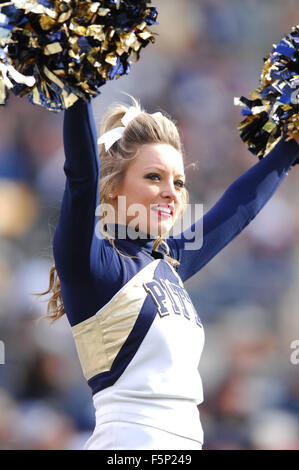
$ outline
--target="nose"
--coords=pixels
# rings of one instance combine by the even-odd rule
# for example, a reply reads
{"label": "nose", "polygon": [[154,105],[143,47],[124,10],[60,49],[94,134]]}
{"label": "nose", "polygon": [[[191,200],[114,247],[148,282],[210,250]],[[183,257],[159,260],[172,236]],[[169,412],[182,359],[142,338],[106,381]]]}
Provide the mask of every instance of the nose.
{"label": "nose", "polygon": [[165,184],[163,188],[161,188],[161,195],[164,199],[168,199],[169,201],[173,201],[177,204],[179,200],[179,196],[177,188],[175,186],[172,181],[170,181],[166,183]]}

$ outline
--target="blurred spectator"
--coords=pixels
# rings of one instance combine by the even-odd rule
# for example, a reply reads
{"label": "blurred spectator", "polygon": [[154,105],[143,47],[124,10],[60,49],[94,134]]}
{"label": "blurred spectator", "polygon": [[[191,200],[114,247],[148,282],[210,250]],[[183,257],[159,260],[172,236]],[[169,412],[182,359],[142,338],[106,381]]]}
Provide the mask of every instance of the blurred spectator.
{"label": "blurred spectator", "polygon": [[[62,132],[63,113],[52,113],[11,94],[6,106],[0,109],[0,337],[5,345],[5,365],[0,365],[0,449],[81,449],[91,433],[94,425],[93,405],[90,392],[83,376],[67,319],[63,318],[51,326],[47,320],[36,321],[46,313],[47,299],[36,301],[30,293],[48,289],[50,267],[53,263],[52,243],[65,183]],[[293,168],[277,193],[239,237],[201,271],[185,284],[205,326],[206,341],[200,365],[205,401],[199,408],[205,435],[204,449],[299,449],[299,367],[290,363],[290,343],[299,337],[297,306],[299,299],[297,281],[299,274],[299,221],[297,213],[298,170]],[[187,184],[192,202],[204,203],[204,213],[215,204],[229,185],[257,161],[239,138],[237,124],[241,119],[240,110],[233,107],[233,96],[247,95],[257,86],[265,55],[273,45],[298,22],[297,2],[290,0],[280,1],[266,0],[184,0],[156,0],[159,13],[156,44],[145,49],[128,76],[107,84],[93,104],[97,127],[104,110],[113,101],[127,101],[121,90],[133,94],[150,113],[161,109],[173,116],[180,126],[186,153],[186,163],[195,162],[197,168],[187,170]]]}

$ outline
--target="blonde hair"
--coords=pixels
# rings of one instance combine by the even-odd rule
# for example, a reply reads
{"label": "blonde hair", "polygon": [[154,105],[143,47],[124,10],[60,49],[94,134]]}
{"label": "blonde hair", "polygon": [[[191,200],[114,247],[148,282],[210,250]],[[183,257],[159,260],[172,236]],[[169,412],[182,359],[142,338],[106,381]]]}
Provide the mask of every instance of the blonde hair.
{"label": "blonde hair", "polygon": [[[184,158],[184,153],[182,144],[178,129],[174,121],[168,116],[164,114],[153,115],[148,113],[142,109],[139,102],[133,96],[129,95],[134,105],[140,112],[127,126],[123,134],[122,138],[117,141],[106,151],[103,143],[99,146],[100,164],[100,178],[99,182],[100,192],[100,204],[110,203],[109,195],[119,186],[132,160],[136,158],[139,150],[141,146],[149,144],[166,144],[174,147]],[[61,292],[60,281],[54,264],[50,269],[49,286],[47,291],[35,295],[41,296],[52,292],[53,294],[48,302],[46,318],[50,318],[53,322],[65,314]],[[118,103],[109,107],[102,119],[100,130],[100,136],[114,128],[123,126],[121,120],[130,107],[123,104]],[[153,250],[157,250],[161,244],[166,250],[165,257],[172,265],[176,266],[180,265],[179,261],[169,256],[170,251],[167,243],[162,236],[160,236],[154,241]],[[188,192],[184,186],[181,193],[183,202],[181,212],[177,217],[182,217],[189,199]],[[101,230],[102,234],[111,244],[116,251],[122,256],[131,258],[135,256],[124,255],[115,245],[114,239],[110,237],[105,231]]]}

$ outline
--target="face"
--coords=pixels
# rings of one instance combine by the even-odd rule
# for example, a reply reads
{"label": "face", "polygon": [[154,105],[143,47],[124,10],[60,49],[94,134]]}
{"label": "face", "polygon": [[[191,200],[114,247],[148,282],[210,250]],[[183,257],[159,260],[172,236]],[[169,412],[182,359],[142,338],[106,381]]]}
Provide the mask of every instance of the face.
{"label": "face", "polygon": [[[164,144],[151,144],[142,146],[138,153],[136,158],[130,163],[122,182],[114,194],[113,202],[117,215],[123,217],[121,223],[127,225],[131,223],[131,225],[146,233],[153,235],[161,235],[170,231],[182,208],[183,204],[182,198],[185,179],[184,167],[182,155],[172,146]],[[120,207],[120,199],[116,196],[125,196],[124,203]]]}

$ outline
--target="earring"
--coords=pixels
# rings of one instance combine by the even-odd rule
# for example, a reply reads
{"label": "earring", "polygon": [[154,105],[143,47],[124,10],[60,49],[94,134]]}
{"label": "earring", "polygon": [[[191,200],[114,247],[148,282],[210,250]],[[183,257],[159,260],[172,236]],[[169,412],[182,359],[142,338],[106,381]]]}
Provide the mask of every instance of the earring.
{"label": "earring", "polygon": [[112,198],[113,196],[110,192],[108,196],[110,198]]}

